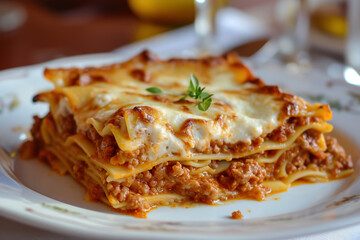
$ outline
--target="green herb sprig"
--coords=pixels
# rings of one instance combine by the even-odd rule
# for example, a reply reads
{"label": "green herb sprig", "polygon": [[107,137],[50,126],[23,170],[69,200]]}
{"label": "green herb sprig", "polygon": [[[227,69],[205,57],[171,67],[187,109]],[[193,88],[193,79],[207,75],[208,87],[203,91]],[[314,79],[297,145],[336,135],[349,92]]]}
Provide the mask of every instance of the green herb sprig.
{"label": "green herb sprig", "polygon": [[212,101],[212,98],[213,94],[210,94],[205,92],[204,93],[205,87],[200,87],[199,81],[195,75],[191,73],[190,78],[190,83],[187,91],[186,92],[187,95],[186,95],[179,100],[184,100],[189,96],[197,100],[199,100],[201,101],[195,105],[197,105],[199,110],[203,111],[207,111],[211,105]]}
{"label": "green herb sprig", "polygon": [[[183,97],[178,100],[185,100],[188,96],[194,99],[198,100],[200,101],[196,104],[199,110],[203,111],[207,111],[211,105],[212,101],[212,98],[213,94],[211,94],[204,92],[205,88],[206,87],[200,87],[199,81],[195,75],[191,73],[190,78],[190,83],[188,88],[186,92]],[[154,87],[150,87],[145,90],[153,94],[160,94],[163,92],[160,88]]]}
{"label": "green herb sprig", "polygon": [[161,94],[163,92],[160,88],[154,87],[149,87],[151,88],[146,88],[146,92],[147,91],[153,94]]}

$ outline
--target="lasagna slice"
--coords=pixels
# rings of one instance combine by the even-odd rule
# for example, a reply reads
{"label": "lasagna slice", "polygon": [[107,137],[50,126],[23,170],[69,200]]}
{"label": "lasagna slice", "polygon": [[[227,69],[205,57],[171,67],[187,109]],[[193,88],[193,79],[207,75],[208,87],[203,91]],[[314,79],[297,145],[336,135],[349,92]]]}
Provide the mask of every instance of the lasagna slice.
{"label": "lasagna slice", "polygon": [[[320,182],[342,178],[353,172],[353,163],[335,139],[324,135],[333,129],[327,121],[333,117],[328,105],[310,104],[299,97],[284,93],[276,86],[266,85],[246,68],[235,54],[199,59],[176,59],[162,60],[146,51],[126,62],[95,68],[46,69],[43,75],[54,84],[54,89],[34,96],[34,101],[48,102],[51,111],[44,117],[36,117],[31,131],[33,139],[23,144],[20,152],[24,158],[35,156],[44,161],[60,174],[70,173],[74,179],[83,185],[91,199],[103,202],[120,211],[141,215],[155,207],[187,202],[194,202],[210,204],[230,199],[245,199],[264,200],[269,194],[287,190],[295,181]],[[199,100],[184,96],[188,92],[191,73],[198,78],[200,86],[209,94],[213,94],[211,106],[205,111],[199,109]],[[149,88],[157,88],[156,94],[149,92]]]}

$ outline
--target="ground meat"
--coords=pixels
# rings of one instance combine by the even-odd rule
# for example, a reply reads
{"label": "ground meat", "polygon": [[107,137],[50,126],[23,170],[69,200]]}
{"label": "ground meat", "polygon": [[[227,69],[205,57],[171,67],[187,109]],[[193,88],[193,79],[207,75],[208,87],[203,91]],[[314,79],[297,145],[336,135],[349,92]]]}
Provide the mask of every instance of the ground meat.
{"label": "ground meat", "polygon": [[[29,140],[24,142],[20,147],[19,151],[21,160],[22,159],[29,159],[38,156],[39,152],[43,147],[44,143],[41,136],[41,132],[40,130],[43,119],[42,119],[37,116],[33,116],[34,122],[30,131],[33,138]],[[50,116],[49,114],[46,116]]]}
{"label": "ground meat", "polygon": [[77,128],[76,123],[72,114],[68,114],[66,115],[60,115],[59,118],[61,118],[56,121],[60,123],[59,125],[58,123],[58,130],[62,139],[65,139],[70,136],[75,134]]}
{"label": "ground meat", "polygon": [[74,177],[79,180],[84,179],[85,177],[85,172],[84,172],[87,167],[88,167],[86,163],[83,161],[78,161],[77,163],[73,165],[72,169],[74,174]]}
{"label": "ground meat", "polygon": [[128,195],[130,192],[129,188],[125,186],[119,185],[119,184],[115,182],[111,182],[106,185],[107,191],[109,192],[121,202],[125,201],[126,200]]}
{"label": "ground meat", "polygon": [[281,125],[281,126],[277,128],[272,132],[268,135],[268,139],[275,142],[282,142],[280,143],[286,142],[289,135],[295,132],[295,128],[294,124],[287,124],[285,125]]}
{"label": "ground meat", "polygon": [[[342,146],[340,146],[337,140],[337,139],[334,138],[329,136],[325,136],[326,143],[327,147],[327,152],[333,154],[337,158],[342,159],[346,159],[346,154]],[[347,161],[346,163],[350,168],[353,165],[351,161]]]}
{"label": "ground meat", "polygon": [[302,150],[298,147],[295,148],[290,150],[283,154],[283,155],[280,157],[286,161],[289,161],[286,166],[286,172],[287,174],[291,174],[298,171],[306,169],[307,166],[310,159],[309,152]]}
{"label": "ground meat", "polygon": [[287,141],[289,135],[295,133],[295,129],[299,126],[303,126],[312,123],[310,122],[318,121],[316,118],[312,117],[290,117],[285,123],[274,130],[266,136],[266,139],[268,139],[275,142],[280,142],[282,143]]}
{"label": "ground meat", "polygon": [[95,144],[97,151],[97,157],[103,161],[109,162],[111,165],[118,166],[124,166],[130,170],[140,164],[150,160],[145,156],[146,148],[145,146],[140,147],[140,148],[130,152],[121,151],[118,147],[117,143],[113,135],[106,135],[103,137],[98,134],[94,127],[90,127],[85,134],[86,134],[87,138],[91,140]]}
{"label": "ground meat", "polygon": [[[280,169],[282,165],[286,162],[290,161],[296,157],[299,153],[299,147],[296,147],[284,152],[279,158],[276,162],[272,163],[266,163],[265,162],[264,167],[266,170],[266,175],[265,179],[268,180],[275,180],[281,178],[280,173]],[[289,165],[289,164],[290,163],[286,164]],[[294,172],[296,170],[295,168]]]}
{"label": "ground meat", "polygon": [[113,135],[105,135],[100,142],[100,149],[99,153],[101,154],[101,159],[108,159],[116,154],[117,144]]}
{"label": "ground meat", "polygon": [[147,183],[148,182],[138,179],[136,179],[131,186],[131,190],[138,193],[142,195],[148,195],[150,188]]}
{"label": "ground meat", "polygon": [[[31,134],[35,142],[42,143],[41,132],[40,130],[43,119],[39,118],[38,116],[33,116],[34,122],[30,131],[31,131]],[[50,117],[51,115],[49,114],[45,117]]]}
{"label": "ground meat", "polygon": [[231,163],[230,167],[219,176],[219,182],[224,186],[230,190],[237,190],[241,192],[246,193],[252,197],[258,200],[263,200],[270,191],[271,190],[261,185],[266,176],[266,172],[265,168],[260,165],[257,161],[250,159],[243,161],[238,161]]}
{"label": "ground meat", "polygon": [[291,149],[282,154],[275,164],[264,164],[267,171],[267,180],[274,180],[279,178],[280,168],[286,161],[286,173],[291,174],[306,169],[311,165],[321,171],[326,171],[335,179],[341,171],[352,168],[353,164],[351,157],[346,155],[344,150],[338,143],[336,139],[325,135],[325,141],[328,149],[324,152],[318,147],[318,140],[320,137],[320,133],[314,130],[308,130],[299,137],[297,141],[298,146]]}
{"label": "ground meat", "polygon": [[175,164],[168,166],[167,170],[165,170],[167,174],[163,180],[164,180],[165,185],[163,186],[167,189],[172,189],[176,193],[183,195],[188,196],[193,199],[197,202],[211,203],[218,199],[219,186],[216,180],[206,175],[202,175],[190,176],[190,171],[188,167],[181,165],[178,161]]}
{"label": "ground meat", "polygon": [[86,133],[86,135],[95,145],[97,149],[96,154],[97,152],[97,157],[102,160],[108,160],[115,155],[116,155],[118,148],[118,146],[115,139],[112,135],[106,135],[102,137],[98,134],[94,127],[90,127]]}
{"label": "ground meat", "polygon": [[34,141],[32,140],[28,140],[30,141],[23,142],[19,149],[19,155],[21,159],[28,159],[35,158],[38,154],[39,149],[37,143]]}
{"label": "ground meat", "polygon": [[231,219],[243,219],[244,217],[242,214],[240,210],[238,210],[233,212],[232,211]]}
{"label": "ground meat", "polygon": [[319,144],[318,142],[322,134],[321,132],[314,130],[309,130],[305,132],[297,139],[297,142],[301,145],[302,149],[309,151],[311,153],[319,158],[323,158],[322,159],[326,156],[325,155],[322,149],[320,149]]}
{"label": "ground meat", "polygon": [[325,136],[327,147],[325,162],[331,163],[332,161],[333,165],[333,167],[334,168],[330,169],[330,172],[334,178],[338,177],[339,173],[343,170],[349,169],[353,168],[353,163],[350,155],[346,155],[344,150],[339,144],[335,138],[329,136]]}
{"label": "ground meat", "polygon": [[149,209],[149,203],[145,202],[144,201],[143,197],[139,194],[130,193],[127,198],[126,200],[128,204],[128,208],[131,209],[135,209],[141,211],[145,211]]}
{"label": "ground meat", "polygon": [[101,198],[105,197],[104,191],[103,190],[99,184],[95,184],[91,181],[88,181],[87,184],[89,185],[85,187],[88,189],[88,193],[90,197],[92,200],[97,201],[101,200]]}
{"label": "ground meat", "polygon": [[[263,200],[270,190],[261,184],[264,179],[266,174],[264,169],[254,160],[245,160],[232,163],[228,169],[216,176],[207,174],[206,172],[194,175],[190,174],[192,167],[183,165],[179,162],[166,162],[158,165],[148,171],[139,174],[134,177],[128,177],[120,184],[116,182],[110,183],[107,186],[108,191],[120,201],[124,200],[128,201],[130,194],[145,195],[156,195],[160,193],[176,193],[180,195],[185,196],[196,202],[211,204],[218,200],[224,200],[236,197],[236,191],[239,196],[252,198],[259,200]],[[133,202],[131,207],[139,207],[141,199],[133,196],[130,198]],[[218,165],[215,160],[210,165],[215,168]]]}

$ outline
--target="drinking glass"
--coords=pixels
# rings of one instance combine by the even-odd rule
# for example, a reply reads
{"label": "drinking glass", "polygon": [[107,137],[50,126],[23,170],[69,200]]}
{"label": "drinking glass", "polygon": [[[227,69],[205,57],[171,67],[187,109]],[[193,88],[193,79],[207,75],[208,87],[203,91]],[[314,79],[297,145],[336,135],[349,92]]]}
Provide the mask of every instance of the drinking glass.
{"label": "drinking glass", "polygon": [[360,10],[360,0],[347,0],[348,8],[347,15],[348,29],[346,45],[345,54],[345,59],[344,78],[348,83],[360,86],[360,14],[359,16]]}

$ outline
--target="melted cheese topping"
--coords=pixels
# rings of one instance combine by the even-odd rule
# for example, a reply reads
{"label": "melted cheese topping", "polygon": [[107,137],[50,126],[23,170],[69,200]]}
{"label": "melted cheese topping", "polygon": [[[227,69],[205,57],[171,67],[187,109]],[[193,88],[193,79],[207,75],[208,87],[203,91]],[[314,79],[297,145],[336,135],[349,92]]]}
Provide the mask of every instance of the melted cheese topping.
{"label": "melted cheese topping", "polygon": [[[55,93],[67,96],[58,103],[50,107],[57,117],[60,109],[65,109],[64,114],[71,112],[74,116],[79,132],[85,132],[92,124],[102,137],[110,131],[104,131],[108,125],[114,135],[121,150],[126,151],[133,151],[143,146],[148,146],[147,157],[151,161],[168,154],[180,155],[185,158],[191,158],[194,151],[203,151],[209,147],[211,142],[218,139],[224,139],[227,144],[234,144],[238,142],[250,143],[254,139],[273,130],[283,122],[278,119],[283,103],[276,100],[274,96],[265,94],[249,93],[238,85],[237,90],[240,97],[233,93],[219,92],[213,92],[213,103],[207,111],[203,112],[198,109],[195,102],[184,104],[173,103],[182,97],[165,92],[162,96],[167,98],[170,102],[162,102],[151,99],[152,95],[140,88],[127,90],[107,83],[95,83],[84,87],[72,86],[54,90]],[[120,109],[124,109],[123,123],[126,127],[108,123],[112,115]],[[114,134],[118,127],[124,131],[118,131]],[[184,87],[179,93],[187,91]],[[188,81],[188,79],[180,79],[180,81]],[[178,134],[183,130],[184,134]],[[187,123],[186,128],[183,126]]]}

